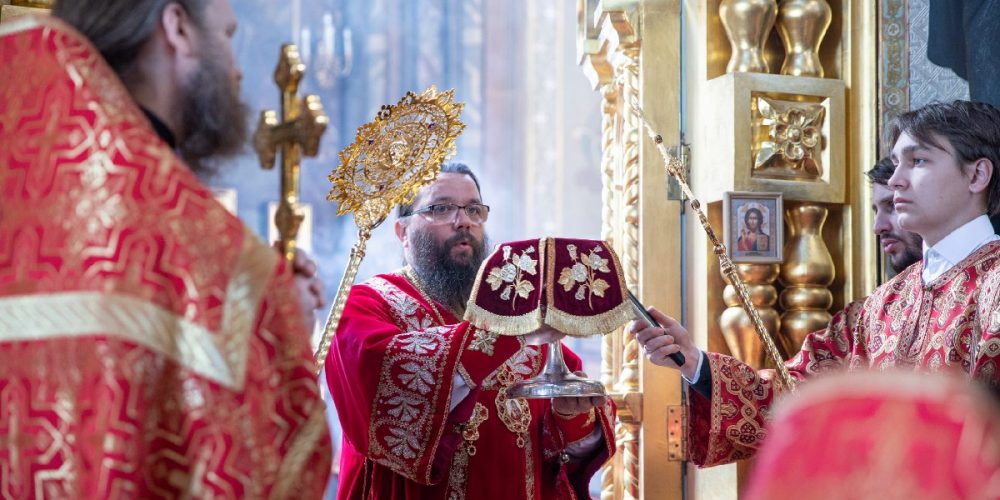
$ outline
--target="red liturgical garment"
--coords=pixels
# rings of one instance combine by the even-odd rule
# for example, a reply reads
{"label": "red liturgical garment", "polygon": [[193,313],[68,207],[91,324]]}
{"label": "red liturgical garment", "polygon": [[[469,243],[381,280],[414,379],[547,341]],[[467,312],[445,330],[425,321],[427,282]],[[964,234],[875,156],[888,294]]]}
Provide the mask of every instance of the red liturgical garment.
{"label": "red liturgical garment", "polygon": [[[1000,375],[997,370],[1000,348],[1000,242],[991,242],[980,248],[931,283],[924,285],[921,279],[922,263],[915,264],[875,290],[867,299],[855,302],[834,316],[828,329],[812,333],[807,338],[800,353],[786,363],[793,376],[800,379],[828,370],[898,369],[960,372],[991,385],[1000,385]],[[754,369],[730,356],[708,353],[712,383],[712,399],[690,390],[689,454],[692,461],[701,466],[711,466],[749,457],[755,453],[766,435],[765,424],[776,395],[773,371]]]}
{"label": "red liturgical garment", "polygon": [[6,77],[0,87],[0,498],[318,498],[329,478],[330,442],[297,293],[285,261],[227,212],[158,136],[119,80],[88,41],[56,19],[23,17],[0,27],[0,72]]}
{"label": "red liturgical garment", "polygon": [[[402,273],[382,274],[352,288],[326,364],[328,381],[344,432],[338,498],[477,499],[487,498],[534,499],[585,498],[588,480],[613,452],[613,409],[609,406],[567,420],[555,415],[548,400],[507,399],[502,392],[510,384],[539,373],[545,351],[523,346],[519,337],[500,336],[459,321],[444,306],[428,303]],[[584,457],[574,458],[566,453],[567,447],[591,435],[598,425],[604,435],[596,447]],[[452,388],[457,375],[472,392],[460,402],[451,402]],[[572,370],[580,370],[580,358],[564,347],[566,362]]]}

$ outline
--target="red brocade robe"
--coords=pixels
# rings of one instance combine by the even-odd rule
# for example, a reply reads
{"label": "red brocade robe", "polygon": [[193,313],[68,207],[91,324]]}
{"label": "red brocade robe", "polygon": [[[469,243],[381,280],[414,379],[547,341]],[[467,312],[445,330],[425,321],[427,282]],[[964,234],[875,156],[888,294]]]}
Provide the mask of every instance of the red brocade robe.
{"label": "red brocade robe", "polygon": [[[829,370],[878,370],[903,369],[934,372],[939,371],[960,372],[991,385],[1000,385],[998,366],[1000,349],[1000,242],[991,242],[980,248],[926,286],[921,281],[923,262],[915,264],[875,290],[868,298],[854,302],[834,316],[828,328],[808,335],[799,354],[785,363],[792,375],[798,380]],[[707,352],[705,362],[710,364],[712,395],[710,399],[693,390],[689,391],[689,459],[700,466],[712,466],[753,456],[767,434],[766,423],[777,392],[773,380],[777,375],[771,370],[757,371],[733,357]]]}
{"label": "red brocade robe", "polygon": [[[544,350],[523,346],[519,338],[496,335],[459,321],[444,307],[436,303],[440,321],[430,305],[402,274],[381,274],[352,288],[326,364],[328,381],[344,432],[338,498],[477,499],[533,499],[586,498],[587,481],[614,451],[613,427],[614,411],[611,405],[568,419],[554,415],[548,400],[510,400],[501,391],[513,382],[538,374],[544,360]],[[604,436],[585,459],[569,461],[565,447],[590,435],[599,425]],[[457,373],[472,391],[450,412],[453,381]],[[564,347],[567,364],[571,370],[580,370],[580,358]]]}
{"label": "red brocade robe", "polygon": [[318,498],[329,479],[330,441],[308,343],[308,333],[289,268],[275,250],[263,243],[213,199],[211,193],[158,137],[116,76],[88,41],[58,20],[23,17],[0,27],[0,258],[0,498]]}

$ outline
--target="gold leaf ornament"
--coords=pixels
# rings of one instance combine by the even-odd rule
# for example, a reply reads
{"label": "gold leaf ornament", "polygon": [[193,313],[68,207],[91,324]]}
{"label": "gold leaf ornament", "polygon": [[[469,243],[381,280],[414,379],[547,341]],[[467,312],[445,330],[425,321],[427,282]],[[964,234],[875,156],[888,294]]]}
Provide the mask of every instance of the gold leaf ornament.
{"label": "gold leaf ornament", "polygon": [[610,286],[609,282],[599,278],[595,279],[591,286],[591,288],[594,294],[600,297],[604,297],[604,293]]}

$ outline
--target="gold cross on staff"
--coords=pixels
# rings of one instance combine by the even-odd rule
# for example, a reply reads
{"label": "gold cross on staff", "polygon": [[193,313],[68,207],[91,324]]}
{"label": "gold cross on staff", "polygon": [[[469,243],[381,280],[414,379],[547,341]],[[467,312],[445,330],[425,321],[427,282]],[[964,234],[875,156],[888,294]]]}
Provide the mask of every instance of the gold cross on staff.
{"label": "gold cross on staff", "polygon": [[281,251],[290,263],[294,257],[297,233],[304,216],[299,201],[299,171],[302,156],[316,157],[320,139],[329,122],[318,96],[309,95],[299,100],[297,96],[299,84],[305,71],[305,65],[300,58],[298,48],[292,44],[283,44],[274,78],[281,94],[281,105],[282,121],[278,121],[277,114],[272,110],[263,111],[253,138],[254,149],[259,157],[262,168],[273,169],[279,146],[282,158],[281,172],[280,203],[275,216],[275,224],[280,235]]}

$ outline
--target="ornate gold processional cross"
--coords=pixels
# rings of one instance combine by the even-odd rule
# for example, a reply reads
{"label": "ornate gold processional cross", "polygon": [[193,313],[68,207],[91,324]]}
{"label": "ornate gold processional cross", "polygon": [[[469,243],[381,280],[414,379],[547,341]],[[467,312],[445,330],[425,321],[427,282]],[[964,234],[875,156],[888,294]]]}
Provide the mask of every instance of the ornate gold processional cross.
{"label": "ornate gold processional cross", "polygon": [[318,96],[309,95],[299,100],[297,96],[299,85],[306,68],[299,55],[298,48],[292,44],[283,44],[274,76],[281,95],[281,111],[282,117],[280,123],[275,110],[262,111],[253,139],[254,148],[264,169],[273,169],[279,148],[282,156],[281,169],[280,202],[275,217],[275,224],[279,233],[282,253],[289,262],[293,261],[296,245],[297,233],[304,217],[299,201],[300,164],[302,156],[315,157],[318,152],[320,140],[329,122]]}

